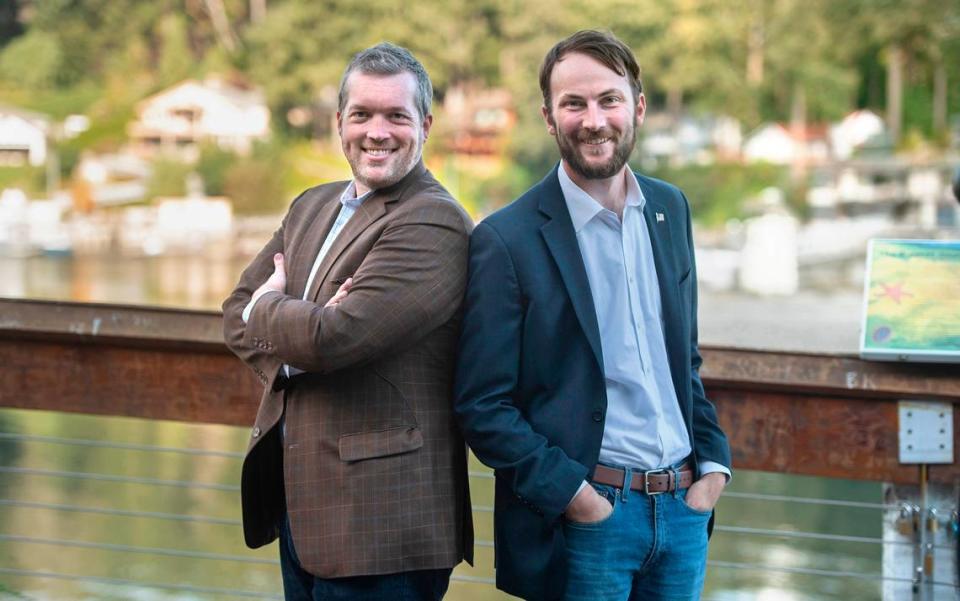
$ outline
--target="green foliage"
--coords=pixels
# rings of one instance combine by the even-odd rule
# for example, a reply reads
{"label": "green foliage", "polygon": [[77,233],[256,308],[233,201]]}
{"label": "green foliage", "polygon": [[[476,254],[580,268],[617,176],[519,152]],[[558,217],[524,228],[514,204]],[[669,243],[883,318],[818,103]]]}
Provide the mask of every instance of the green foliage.
{"label": "green foliage", "polygon": [[244,158],[233,164],[225,173],[224,186],[224,194],[231,199],[236,213],[243,214],[271,213],[281,211],[289,204],[290,199],[285,190],[282,170],[272,161],[255,158]]}
{"label": "green foliage", "polygon": [[20,4],[22,0],[7,0],[4,2],[0,2],[0,49],[14,38],[22,33],[24,28],[19,19]]}
{"label": "green foliage", "polygon": [[531,173],[544,175],[556,165],[560,158],[555,139],[547,133],[545,125],[542,119],[527,119],[519,121],[510,138],[509,152],[513,160],[525,170]]}
{"label": "green foliage", "polygon": [[41,195],[45,192],[45,169],[42,167],[33,167],[29,166],[17,167],[12,167],[0,166],[0,191],[6,188],[19,188],[25,191],[29,197]]}
{"label": "green foliage", "polygon": [[223,195],[227,172],[238,159],[234,153],[220,149],[216,144],[205,144],[201,149],[200,156],[196,166],[196,172],[202,177],[206,194],[213,196]]}
{"label": "green foliage", "polygon": [[162,86],[173,84],[188,76],[192,69],[194,62],[190,52],[186,19],[182,15],[175,13],[170,13],[163,16],[157,24],[156,28],[160,42],[160,53],[158,61],[158,79]]}
{"label": "green foliage", "polygon": [[146,198],[151,199],[162,196],[171,197],[182,197],[186,195],[186,177],[194,170],[191,166],[177,161],[161,159],[154,162],[152,166],[153,171],[147,187]]}
{"label": "green foliage", "polygon": [[61,173],[65,178],[71,175],[82,154],[86,151],[103,152],[116,152],[126,140],[126,126],[133,116],[132,107],[117,108],[100,113],[96,105],[92,111],[95,115],[91,120],[91,126],[87,131],[72,139],[63,141],[58,144],[58,150],[60,154],[60,165]]}
{"label": "green foliage", "polygon": [[458,198],[470,214],[478,218],[489,214],[513,201],[521,195],[544,176],[547,172],[533,172],[513,163],[507,163],[500,172],[486,177],[467,174],[463,177]]}
{"label": "green foliage", "polygon": [[[19,93],[13,90],[9,91],[10,103],[29,106],[30,110],[44,114],[56,119],[64,119],[68,114],[83,113],[90,109],[99,99],[103,92],[101,88],[91,82],[82,82],[69,87],[53,88],[41,91],[27,91],[20,87]],[[4,92],[0,92],[0,97],[8,96],[5,89]]]}
{"label": "green foliage", "polygon": [[[248,0],[222,0],[228,31],[212,19],[208,3],[191,0],[144,2],[140,0],[9,0],[0,7],[0,100],[60,118],[79,111],[91,116],[93,130],[60,145],[61,167],[68,173],[84,149],[115,150],[124,143],[135,105],[149,95],[182,79],[212,72],[241,74],[264,88],[280,140],[248,161],[271,163],[282,182],[282,199],[320,181],[350,176],[339,151],[292,138],[285,116],[291,107],[311,105],[335,92],[344,67],[353,53],[384,39],[409,47],[430,71],[439,103],[451,86],[466,83],[507,88],[519,120],[510,135],[505,165],[497,177],[452,175],[465,199],[480,212],[510,198],[548,171],[558,160],[554,142],[545,132],[539,110],[538,68],[546,51],[559,39],[583,27],[609,28],[633,48],[641,64],[650,111],[726,113],[741,120],[747,131],[766,120],[818,122],[835,119],[854,108],[886,109],[887,50],[896,44],[906,55],[903,132],[912,132],[898,148],[923,147],[928,139],[945,140],[945,131],[933,132],[932,64],[946,66],[948,115],[960,112],[960,62],[951,58],[960,55],[960,3],[937,0],[747,0],[737,3],[714,0],[664,0],[638,8],[629,0],[558,0],[547,4],[503,0],[383,1],[379,2],[270,0],[264,20],[253,24]],[[226,189],[232,158],[208,151],[198,165],[212,194]]]}
{"label": "green foliage", "polygon": [[666,181],[679,187],[689,200],[695,221],[706,226],[720,225],[730,218],[741,218],[745,216],[743,202],[765,188],[772,186],[787,187],[787,171],[782,167],[766,164],[743,165],[737,164],[715,164],[706,166],[690,165],[678,168],[664,167],[647,172],[646,174]]}
{"label": "green foliage", "polygon": [[913,130],[925,137],[933,135],[931,106],[933,101],[931,91],[924,86],[912,85],[905,86],[903,99],[904,131]]}
{"label": "green foliage", "polygon": [[278,166],[282,166],[283,187],[285,198],[292,198],[304,190],[320,183],[350,179],[352,176],[349,165],[338,147],[301,140],[284,139],[278,136],[271,144],[255,146],[255,155],[259,160],[269,161]]}
{"label": "green foliage", "polygon": [[0,77],[8,82],[32,89],[44,90],[55,86],[63,76],[64,55],[59,38],[54,34],[41,31],[32,31],[14,40],[0,52]]}

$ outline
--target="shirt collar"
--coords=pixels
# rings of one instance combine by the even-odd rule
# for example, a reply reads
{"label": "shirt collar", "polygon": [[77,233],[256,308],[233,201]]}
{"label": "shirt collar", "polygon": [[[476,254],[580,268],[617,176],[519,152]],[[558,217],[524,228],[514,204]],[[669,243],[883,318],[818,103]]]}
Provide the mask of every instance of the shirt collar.
{"label": "shirt collar", "polygon": [[351,181],[340,197],[340,201],[343,206],[355,209],[359,207],[363,201],[367,199],[375,190],[370,190],[366,193],[358,197],[356,195],[356,190],[355,181],[351,180]]}
{"label": "shirt collar", "polygon": [[[558,167],[558,176],[560,185],[574,228],[575,232],[579,233],[582,228],[598,214],[605,210],[603,206],[570,179],[562,163]],[[627,186],[626,200],[625,205],[629,207],[637,207],[641,212],[645,204],[645,198],[632,171],[627,170],[626,182]]]}

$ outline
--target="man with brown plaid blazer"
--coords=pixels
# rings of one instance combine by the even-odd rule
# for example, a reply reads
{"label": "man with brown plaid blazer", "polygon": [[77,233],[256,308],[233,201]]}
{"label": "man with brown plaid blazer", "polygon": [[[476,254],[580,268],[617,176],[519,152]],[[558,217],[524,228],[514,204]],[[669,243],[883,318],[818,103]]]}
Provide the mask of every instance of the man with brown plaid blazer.
{"label": "man with brown plaid blazer", "polygon": [[466,260],[471,219],[422,164],[422,149],[431,125],[432,85],[422,65],[405,49],[384,43],[358,53],[348,66],[341,81],[337,119],[343,150],[354,175],[353,181],[321,185],[303,192],[292,204],[278,231],[242,274],[238,286],[223,305],[226,345],[257,373],[265,387],[242,471],[243,526],[247,545],[258,548],[280,537],[281,568],[286,600],[355,599],[440,599],[445,594],[452,568],[463,559],[472,560],[473,536],[464,444],[452,414],[452,373],[466,277]]}

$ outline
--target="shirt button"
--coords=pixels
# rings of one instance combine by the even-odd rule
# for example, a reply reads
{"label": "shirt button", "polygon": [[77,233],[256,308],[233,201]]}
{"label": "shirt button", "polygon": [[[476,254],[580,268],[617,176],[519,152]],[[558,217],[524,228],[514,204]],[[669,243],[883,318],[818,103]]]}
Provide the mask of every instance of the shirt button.
{"label": "shirt button", "polygon": [[602,420],[603,415],[602,411],[597,411],[593,412],[592,417],[593,421],[598,422]]}
{"label": "shirt button", "polygon": [[260,428],[259,427],[255,427],[253,430],[253,437],[255,438],[259,436],[261,432]]}

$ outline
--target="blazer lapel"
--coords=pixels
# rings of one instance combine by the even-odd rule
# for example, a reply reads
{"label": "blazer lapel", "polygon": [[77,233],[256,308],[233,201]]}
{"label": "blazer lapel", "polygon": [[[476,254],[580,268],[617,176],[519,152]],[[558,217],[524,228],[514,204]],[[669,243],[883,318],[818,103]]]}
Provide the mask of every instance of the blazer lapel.
{"label": "blazer lapel", "polygon": [[600,341],[599,328],[589,282],[576,236],[555,169],[541,184],[539,209],[550,219],[541,227],[541,233],[556,263],[568,295],[572,303],[579,322],[588,340],[598,365],[603,369],[602,347]]}
{"label": "blazer lapel", "polygon": [[317,210],[312,219],[307,222],[305,232],[296,253],[303,259],[298,261],[291,261],[288,256],[289,281],[288,292],[298,298],[304,298],[305,286],[316,257],[338,214],[342,205],[339,201],[339,196],[343,193],[341,189]]}
{"label": "blazer lapel", "polygon": [[671,225],[678,217],[669,213],[665,205],[656,198],[653,190],[638,178],[645,200],[643,214],[650,237],[661,300],[662,322],[666,349],[672,377],[677,394],[682,396],[686,388],[680,385],[685,377],[690,378],[684,368],[685,344],[682,335],[687,318],[681,309],[679,283],[673,259],[674,251],[671,229]]}
{"label": "blazer lapel", "polygon": [[422,160],[415,165],[411,171],[398,182],[391,186],[376,191],[363,201],[340,232],[324,257],[311,284],[307,299],[316,301],[321,286],[326,280],[330,270],[340,256],[360,234],[386,214],[388,204],[396,202],[410,186],[414,182],[426,175],[426,169]]}
{"label": "blazer lapel", "polygon": [[321,285],[325,282],[331,268],[347,247],[368,227],[386,213],[386,203],[396,199],[387,197],[375,192],[360,205],[339,233],[323,259],[311,283],[307,299],[316,301]]}

